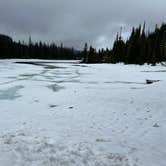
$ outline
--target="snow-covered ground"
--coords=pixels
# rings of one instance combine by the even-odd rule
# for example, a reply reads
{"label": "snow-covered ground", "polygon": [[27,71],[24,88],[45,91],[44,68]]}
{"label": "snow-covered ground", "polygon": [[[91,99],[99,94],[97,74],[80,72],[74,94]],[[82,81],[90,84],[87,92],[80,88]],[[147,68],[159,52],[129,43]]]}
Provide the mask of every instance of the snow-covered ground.
{"label": "snow-covered ground", "polygon": [[[53,61],[44,61],[32,60],[28,62],[35,62],[28,64],[14,62],[26,62],[29,60],[2,60],[0,63],[0,166],[149,166],[166,166],[166,140],[166,67],[158,65],[153,67],[146,65],[142,66],[115,64],[117,65],[105,64],[92,65],[72,63],[61,63]],[[146,84],[146,79],[158,80],[152,84]]]}

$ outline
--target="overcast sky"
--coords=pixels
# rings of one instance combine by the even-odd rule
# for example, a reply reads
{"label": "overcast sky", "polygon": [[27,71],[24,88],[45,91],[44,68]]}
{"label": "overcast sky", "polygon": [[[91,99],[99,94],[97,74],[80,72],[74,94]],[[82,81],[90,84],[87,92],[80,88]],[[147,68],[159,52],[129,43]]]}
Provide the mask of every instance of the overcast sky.
{"label": "overcast sky", "polygon": [[16,40],[20,39],[23,40],[27,40],[30,35],[33,40],[39,40],[59,43],[63,42],[65,46],[83,47],[85,42],[92,44],[97,47],[111,47],[116,35],[116,32],[120,30],[120,27],[123,27],[123,35],[125,39],[131,30],[131,27],[141,24],[146,21],[149,29],[155,28],[155,24],[160,24],[166,20],[166,0],[0,0],[0,33],[8,34]]}

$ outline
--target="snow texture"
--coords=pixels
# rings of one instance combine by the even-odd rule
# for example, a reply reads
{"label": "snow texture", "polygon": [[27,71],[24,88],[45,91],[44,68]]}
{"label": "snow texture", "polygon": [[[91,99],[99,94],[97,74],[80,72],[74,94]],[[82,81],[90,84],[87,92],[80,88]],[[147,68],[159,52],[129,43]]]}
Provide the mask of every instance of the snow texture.
{"label": "snow texture", "polygon": [[117,65],[107,64],[80,64],[76,61],[54,61],[32,60],[2,60],[0,63],[0,71],[1,75],[0,82],[0,166],[101,166],[165,166],[166,146],[166,110],[165,106],[166,100],[166,71],[165,66],[159,65],[155,66],[143,65],[145,66],[116,64]]}

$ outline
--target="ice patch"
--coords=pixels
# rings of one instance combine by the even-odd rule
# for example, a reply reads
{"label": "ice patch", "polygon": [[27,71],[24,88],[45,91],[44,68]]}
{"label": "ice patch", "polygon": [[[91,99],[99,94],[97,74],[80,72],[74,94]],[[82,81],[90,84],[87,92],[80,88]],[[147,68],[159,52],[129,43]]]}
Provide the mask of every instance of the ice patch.
{"label": "ice patch", "polygon": [[[58,68],[64,69],[64,67],[60,67],[52,65],[49,65],[49,62],[16,62],[14,63],[21,64],[25,64],[39,66],[44,67],[46,69],[60,69]],[[53,63],[52,61],[51,63]]]}
{"label": "ice patch", "polygon": [[56,92],[62,89],[63,89],[65,88],[56,84],[53,84],[46,86],[54,92]]}
{"label": "ice patch", "polygon": [[0,90],[0,100],[13,100],[19,97],[20,97],[22,96],[18,94],[18,91],[23,88],[24,88],[24,86],[18,85],[19,86],[15,86],[10,88],[6,90]]}

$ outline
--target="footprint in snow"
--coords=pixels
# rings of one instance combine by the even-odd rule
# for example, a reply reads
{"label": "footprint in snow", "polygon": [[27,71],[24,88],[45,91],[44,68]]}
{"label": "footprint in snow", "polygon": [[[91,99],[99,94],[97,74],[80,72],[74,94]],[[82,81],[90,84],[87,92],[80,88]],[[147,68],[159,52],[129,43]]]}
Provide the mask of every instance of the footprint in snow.
{"label": "footprint in snow", "polygon": [[111,140],[100,139],[96,139],[96,142],[111,142]]}
{"label": "footprint in snow", "polygon": [[57,105],[52,104],[48,106],[51,108],[54,108],[59,106]]}
{"label": "footprint in snow", "polygon": [[161,127],[156,123],[152,126],[158,128],[159,127]]}
{"label": "footprint in snow", "polygon": [[130,100],[130,104],[133,104],[134,103],[133,99],[131,102]]}

